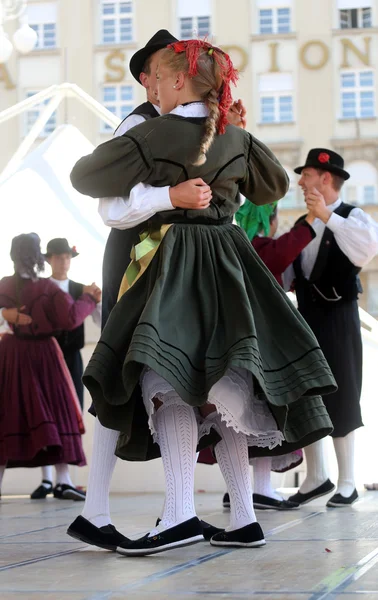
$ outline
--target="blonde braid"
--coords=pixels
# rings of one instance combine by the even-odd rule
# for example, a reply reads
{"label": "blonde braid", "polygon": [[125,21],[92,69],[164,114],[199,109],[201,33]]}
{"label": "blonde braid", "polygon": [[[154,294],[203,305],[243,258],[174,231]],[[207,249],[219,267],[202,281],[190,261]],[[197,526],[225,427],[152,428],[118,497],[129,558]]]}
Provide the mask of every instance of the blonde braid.
{"label": "blonde braid", "polygon": [[214,140],[214,138],[217,132],[217,125],[219,118],[220,112],[219,110],[218,93],[215,89],[211,89],[206,97],[205,102],[209,110],[209,115],[205,123],[204,134],[201,141],[199,155],[197,159],[193,164],[196,166],[201,166],[207,161],[207,154]]}

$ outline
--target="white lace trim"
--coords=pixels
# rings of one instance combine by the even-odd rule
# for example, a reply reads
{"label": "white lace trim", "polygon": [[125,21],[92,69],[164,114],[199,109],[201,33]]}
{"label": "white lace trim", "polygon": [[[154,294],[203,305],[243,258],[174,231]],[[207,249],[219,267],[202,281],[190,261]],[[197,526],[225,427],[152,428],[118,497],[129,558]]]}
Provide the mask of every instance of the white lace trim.
{"label": "white lace trim", "polygon": [[[208,398],[208,402],[215,405],[217,412],[227,427],[232,427],[235,431],[244,433],[247,437],[247,442],[249,446],[267,447],[271,449],[281,444],[284,439],[282,432],[278,430],[276,423],[266,403],[254,395],[252,374],[244,369],[233,368],[228,370],[226,375],[211,388]],[[149,418],[148,422],[154,441],[156,442],[156,429],[154,416],[155,408],[153,400],[156,398],[163,402],[165,407],[183,402],[177,395],[172,386],[160,376],[150,369],[144,368],[141,377],[141,385],[145,407]],[[199,428],[199,439],[210,432],[211,428],[216,426],[211,414],[205,420],[200,416],[199,410],[194,408]]]}

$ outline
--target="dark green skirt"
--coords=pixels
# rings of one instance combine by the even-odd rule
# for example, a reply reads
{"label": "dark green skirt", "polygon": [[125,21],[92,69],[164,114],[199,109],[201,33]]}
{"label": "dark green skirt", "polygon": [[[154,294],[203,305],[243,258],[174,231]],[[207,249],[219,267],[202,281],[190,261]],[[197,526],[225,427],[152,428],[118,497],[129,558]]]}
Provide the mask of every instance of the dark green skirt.
{"label": "dark green skirt", "polygon": [[[175,224],[168,231],[147,271],[124,295],[113,310],[84,375],[84,383],[91,393],[99,419],[104,426],[121,431],[117,454],[129,460],[145,460],[159,456],[159,449],[152,441],[138,381],[145,364],[170,383],[184,401],[193,407],[205,404],[209,390],[232,366],[248,369],[255,377],[256,387],[265,398],[287,442],[274,450],[274,454],[280,454],[316,441],[332,431],[332,424],[320,396],[336,391],[336,384],[329,367],[309,327],[257,255],[243,231],[235,225],[203,225]],[[256,455],[272,454],[268,449],[256,448]],[[210,438],[202,440],[204,446],[215,440]]]}

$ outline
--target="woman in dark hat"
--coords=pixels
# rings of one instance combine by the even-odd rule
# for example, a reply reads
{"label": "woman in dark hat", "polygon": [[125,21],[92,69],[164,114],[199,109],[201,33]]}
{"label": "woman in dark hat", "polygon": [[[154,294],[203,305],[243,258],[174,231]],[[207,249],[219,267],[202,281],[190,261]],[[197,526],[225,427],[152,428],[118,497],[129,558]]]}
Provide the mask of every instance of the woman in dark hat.
{"label": "woman in dark hat", "polygon": [[[123,136],[98,147],[92,155],[79,160],[70,177],[77,190],[95,197],[126,195],[138,181],[164,187],[195,176],[211,183],[213,197],[208,209],[161,211],[150,220],[149,229],[135,248],[135,258],[125,274],[119,300],[111,314],[84,377],[102,425],[121,431],[116,454],[130,460],[146,460],[162,456],[166,481],[165,509],[159,526],[142,539],[119,544],[118,551],[127,555],[145,555],[201,541],[203,532],[194,507],[194,472],[197,448],[215,443],[216,456],[231,497],[231,517],[229,530],[212,536],[211,545],[257,547],[266,542],[253,510],[247,446],[258,446],[263,453],[272,448],[285,453],[284,440],[291,441],[294,448],[324,436],[333,428],[318,394],[335,390],[334,380],[311,332],[257,256],[243,231],[231,223],[239,204],[239,191],[255,204],[268,204],[286,195],[288,176],[269,149],[241,128],[226,125],[228,110],[232,102],[231,85],[238,78],[228,54],[204,41],[192,40],[175,43],[162,53],[158,69],[158,87],[161,109],[165,116],[141,124]],[[137,389],[140,380],[144,398]]]}
{"label": "woman in dark hat", "polygon": [[13,335],[3,335],[0,345],[0,481],[6,467],[34,467],[55,464],[57,472],[57,484],[54,490],[54,497],[79,499],[80,494],[69,479],[68,464],[83,466],[85,461],[81,438],[84,429],[77,397],[61,351],[53,335],[60,330],[76,328],[95,307],[95,290],[91,287],[75,302],[48,279],[40,279],[39,274],[44,270],[44,259],[40,249],[40,239],[36,233],[20,235],[12,240],[11,253],[15,274],[0,281],[0,303],[3,319],[11,325]]}

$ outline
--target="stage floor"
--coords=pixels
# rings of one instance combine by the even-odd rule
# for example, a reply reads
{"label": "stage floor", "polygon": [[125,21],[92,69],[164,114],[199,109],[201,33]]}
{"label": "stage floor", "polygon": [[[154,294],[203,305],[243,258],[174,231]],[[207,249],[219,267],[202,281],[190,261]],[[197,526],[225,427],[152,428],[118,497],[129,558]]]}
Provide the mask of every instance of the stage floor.
{"label": "stage floor", "polygon": [[[3,497],[0,504],[0,600],[121,600],[133,598],[140,600],[180,599],[187,600],[216,599],[291,600],[378,600],[378,492],[361,493],[361,499],[353,507],[344,509],[326,509],[324,498],[293,512],[258,511],[258,519],[266,534],[267,546],[257,549],[218,549],[206,542],[145,558],[130,558],[77,543],[65,534],[67,526],[81,511],[81,503],[48,499],[44,501],[31,501],[25,497]],[[149,530],[162,509],[163,495],[113,495],[111,502],[114,524],[126,535],[137,537]],[[197,494],[196,501],[199,516],[218,526],[228,524],[228,514],[221,509],[221,494]]]}

